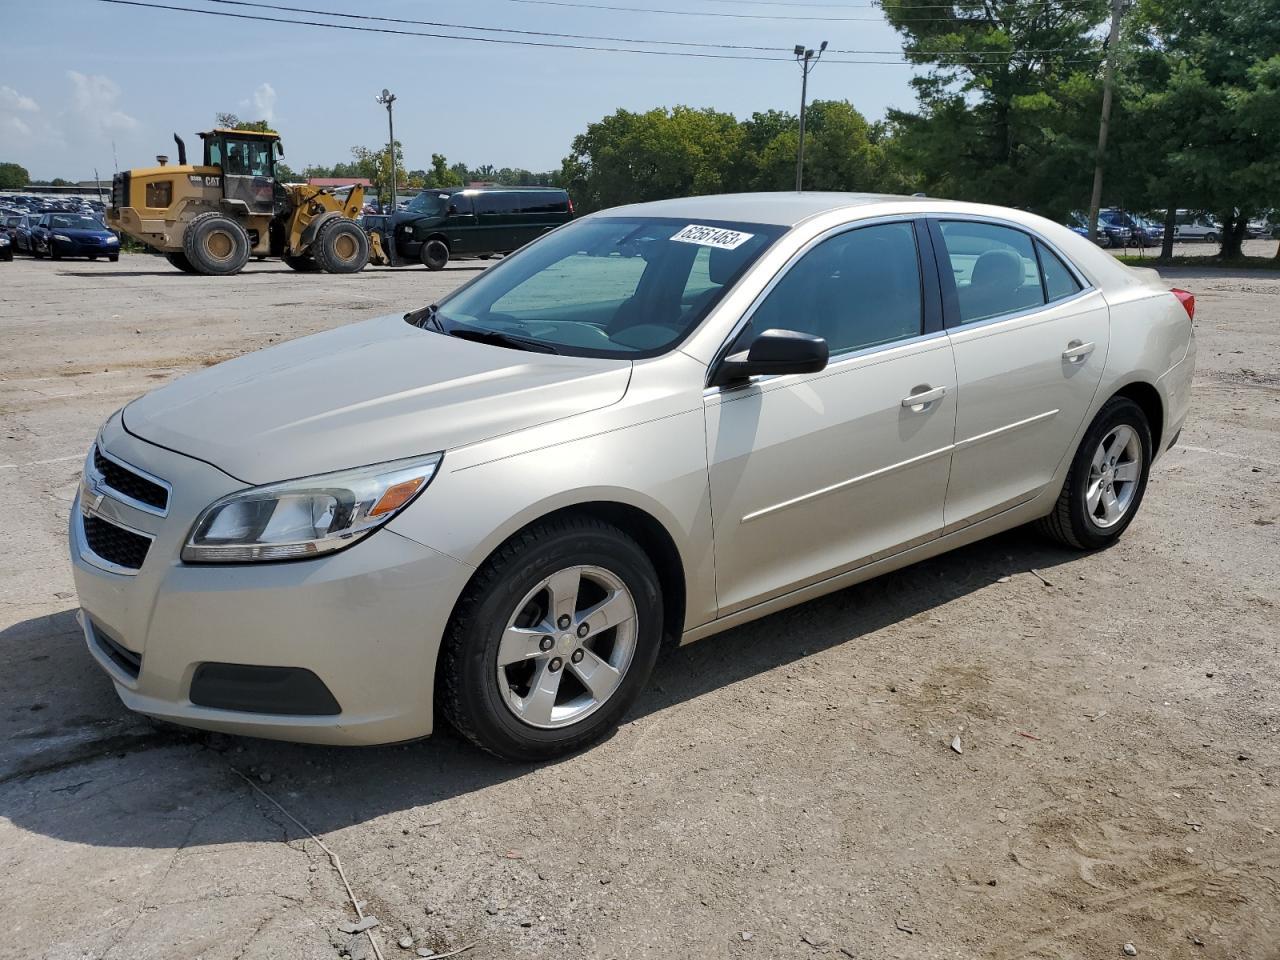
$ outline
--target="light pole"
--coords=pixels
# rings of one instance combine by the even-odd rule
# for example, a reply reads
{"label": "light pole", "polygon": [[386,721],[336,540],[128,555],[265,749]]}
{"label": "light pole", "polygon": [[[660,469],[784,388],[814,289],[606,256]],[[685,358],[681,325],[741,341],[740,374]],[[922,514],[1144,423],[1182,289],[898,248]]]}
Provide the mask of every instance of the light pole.
{"label": "light pole", "polygon": [[803,192],[803,169],[806,122],[805,118],[807,99],[807,81],[809,74],[820,59],[822,54],[828,46],[828,42],[824,40],[816,52],[812,49],[808,49],[803,45],[796,45],[794,49],[795,58],[802,70],[802,94],[799,121],[799,139],[796,178],[796,192]]}
{"label": "light pole", "polygon": [[391,180],[391,209],[387,216],[384,237],[386,241],[386,254],[391,265],[395,266],[397,262],[396,245],[395,215],[397,207],[396,160],[392,107],[397,97],[385,88],[375,101],[386,106],[388,115],[390,172]]}

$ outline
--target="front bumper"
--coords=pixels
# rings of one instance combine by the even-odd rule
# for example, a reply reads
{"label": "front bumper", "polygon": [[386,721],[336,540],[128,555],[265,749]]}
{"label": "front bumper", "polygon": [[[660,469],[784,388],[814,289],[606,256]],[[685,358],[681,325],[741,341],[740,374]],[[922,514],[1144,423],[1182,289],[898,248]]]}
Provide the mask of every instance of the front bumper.
{"label": "front bumper", "polygon": [[50,243],[54,250],[61,256],[79,257],[84,256],[111,256],[119,254],[120,243],[97,243],[81,240],[61,240],[51,239]]}
{"label": "front bumper", "polygon": [[[359,745],[414,739],[431,733],[435,660],[454,600],[467,581],[471,568],[389,530],[381,530],[347,550],[302,562],[191,566],[180,561],[181,546],[199,509],[240,484],[210,466],[143,442],[122,431],[117,417],[104,433],[103,444],[115,457],[173,484],[169,515],[163,518],[106,497],[98,507],[115,521],[154,538],[137,571],[112,570],[87,545],[79,494],[72,509],[69,532],[74,577],[82,608],[81,621],[89,651],[111,679],[128,708],[185,725],[237,734],[318,743]],[[336,702],[336,712],[281,713],[211,707],[192,702],[193,679],[206,664],[288,669],[314,675]],[[242,701],[255,702],[250,690]]]}

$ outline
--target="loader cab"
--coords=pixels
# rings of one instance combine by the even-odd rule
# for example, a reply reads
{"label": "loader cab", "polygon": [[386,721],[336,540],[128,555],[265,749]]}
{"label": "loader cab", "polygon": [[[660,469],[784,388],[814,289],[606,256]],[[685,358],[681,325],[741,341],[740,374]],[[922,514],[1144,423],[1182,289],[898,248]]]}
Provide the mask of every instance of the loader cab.
{"label": "loader cab", "polygon": [[243,202],[246,213],[272,215],[278,202],[276,189],[275,166],[276,158],[284,156],[278,133],[225,129],[217,129],[200,134],[204,144],[204,165],[221,168],[222,174],[222,191],[224,199],[237,206]]}

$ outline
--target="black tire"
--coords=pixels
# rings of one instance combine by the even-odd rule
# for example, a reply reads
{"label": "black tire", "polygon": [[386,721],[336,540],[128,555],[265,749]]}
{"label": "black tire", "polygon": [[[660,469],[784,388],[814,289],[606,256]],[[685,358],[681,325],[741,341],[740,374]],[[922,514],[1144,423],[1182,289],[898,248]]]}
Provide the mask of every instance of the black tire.
{"label": "black tire", "polygon": [[47,251],[50,259],[56,261],[61,260],[61,255],[57,250],[54,242],[51,237],[48,242],[48,246]]}
{"label": "black tire", "polygon": [[429,270],[438,271],[445,268],[450,258],[450,249],[445,241],[437,237],[427,240],[423,245],[420,252],[420,256],[423,263]]}
{"label": "black tire", "polygon": [[282,256],[282,260],[293,270],[299,272],[314,272],[320,269],[313,258],[308,254],[297,256],[287,254]]}
{"label": "black tire", "polygon": [[316,263],[324,272],[334,274],[350,274],[362,271],[369,261],[369,240],[362,227],[352,219],[341,217],[327,221],[320,227],[310,247],[310,253]]}
{"label": "black tire", "polygon": [[41,259],[45,256],[40,250],[38,244],[33,240],[30,245],[30,251],[33,258],[37,259]]}
{"label": "black tire", "polygon": [[1204,235],[1204,241],[1209,244],[1213,244],[1218,243],[1219,239],[1218,235],[1211,232]]}
{"label": "black tire", "polygon": [[[1052,512],[1037,523],[1040,531],[1066,546],[1082,550],[1096,550],[1110,545],[1122,535],[1137,513],[1145,493],[1152,456],[1152,440],[1149,422],[1141,407],[1126,397],[1114,397],[1103,406],[1086,432],[1075,454],[1062,490]],[[1129,426],[1136,434],[1141,447],[1141,461],[1139,475],[1124,514],[1110,526],[1101,526],[1087,507],[1087,495],[1094,456],[1105,439],[1119,426]]]}
{"label": "black tire", "polygon": [[[647,683],[661,644],[663,600],[652,562],[635,541],[614,526],[588,517],[541,521],[507,541],[477,571],[454,611],[442,645],[436,681],[437,701],[447,719],[461,734],[481,748],[507,760],[527,762],[545,760],[581,749],[611,732]],[[595,710],[576,723],[546,730],[523,722],[507,704],[497,678],[499,640],[522,600],[546,577],[575,564],[601,567],[622,581],[634,600],[636,613],[635,646],[630,664],[616,689]]]}
{"label": "black tire", "polygon": [[114,263],[119,262],[119,254],[109,255],[108,258],[109,262]]}
{"label": "black tire", "polygon": [[165,259],[173,266],[183,272],[191,274],[197,273],[195,268],[188,259],[184,252],[168,252],[164,254]]}
{"label": "black tire", "polygon": [[240,272],[247,263],[251,253],[251,244],[247,233],[239,223],[224,214],[216,212],[206,212],[195,217],[188,226],[183,237],[183,253],[199,274],[219,276],[232,275]]}

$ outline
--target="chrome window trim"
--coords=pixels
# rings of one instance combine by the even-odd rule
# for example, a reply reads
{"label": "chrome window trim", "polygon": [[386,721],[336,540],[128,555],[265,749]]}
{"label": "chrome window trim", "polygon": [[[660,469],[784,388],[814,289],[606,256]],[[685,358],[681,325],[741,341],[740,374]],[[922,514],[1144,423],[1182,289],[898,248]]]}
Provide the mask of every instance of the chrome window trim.
{"label": "chrome window trim", "polygon": [[[721,344],[707,368],[707,380],[704,391],[718,391],[723,388],[711,386],[709,380],[733,343],[755,313],[780,282],[792,271],[801,259],[815,247],[828,239],[861,228],[896,223],[908,223],[918,230],[916,224],[929,218],[925,213],[889,214],[846,222],[829,228],[813,237],[791,255],[744,311]],[[923,280],[921,275],[921,336],[898,340],[857,351],[846,351],[836,355],[838,363],[855,356],[903,345],[918,339],[927,339],[937,333],[923,333],[925,320]],[[750,383],[775,379],[786,374],[751,378]],[[925,266],[921,261],[917,237],[917,263],[922,275]],[[830,361],[824,371],[834,364]]]}
{"label": "chrome window trim", "polygon": [[[172,499],[172,487],[170,483],[116,457],[111,454],[99,443],[95,443],[86,462],[85,473],[94,481],[92,485],[113,499],[134,509],[162,518],[167,517]],[[94,465],[94,451],[119,467],[129,471],[163,488],[166,494],[166,507],[162,509],[135,499],[109,485],[104,476]]]}
{"label": "chrome window trim", "polygon": [[[740,383],[705,387],[703,392],[704,398],[714,396],[723,392],[733,393],[746,387],[769,383],[783,378],[798,383],[821,379],[829,375],[838,375],[844,372],[841,368],[868,357],[936,340],[943,341],[948,336],[945,329],[921,334],[916,337],[890,342],[840,354],[821,371],[804,374],[778,374],[756,375]],[[884,363],[893,359],[885,357]]]}
{"label": "chrome window trim", "polygon": [[[940,230],[944,223],[982,223],[1007,228],[1026,235],[1034,241],[1038,241],[1056,255],[1081,286],[1081,290],[1070,297],[1061,298],[1021,310],[996,315],[967,323],[958,319],[954,325],[948,324],[944,308],[944,327],[947,331],[973,328],[996,321],[1014,319],[1070,302],[1098,288],[1082,272],[1072,258],[1062,251],[1060,247],[1030,227],[994,216],[979,214],[930,214],[925,217],[938,223],[938,233],[943,238],[944,250],[935,251],[941,269],[944,260],[950,268],[950,256],[945,247],[945,237]],[[1042,294],[1046,293],[1043,286],[1043,267],[1037,255],[1037,269],[1041,276]],[[952,284],[958,292],[958,288],[951,272]]]}
{"label": "chrome window trim", "polygon": [[77,554],[84,562],[101,570],[118,575],[133,577],[138,575],[141,569],[128,568],[114,563],[95,553],[89,545],[84,531],[83,520],[85,516],[92,515],[105,522],[131,533],[145,538],[154,546],[155,536],[144,531],[139,530],[86,508],[77,492],[72,508],[73,520],[71,526]]}
{"label": "chrome window trim", "polygon": [[1087,294],[1097,292],[1095,288],[1087,288],[1071,296],[1022,310],[998,315],[945,328],[945,332],[952,335],[959,334],[966,331],[979,329],[999,323],[1022,319],[1032,315],[1042,313],[1052,308],[1056,308],[1082,298]]}

